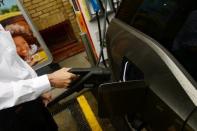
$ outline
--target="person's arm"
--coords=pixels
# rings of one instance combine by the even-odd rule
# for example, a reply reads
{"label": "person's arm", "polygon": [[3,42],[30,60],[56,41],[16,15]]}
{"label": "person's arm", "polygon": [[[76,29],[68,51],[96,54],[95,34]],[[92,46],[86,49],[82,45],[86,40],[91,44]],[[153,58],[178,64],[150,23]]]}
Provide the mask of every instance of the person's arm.
{"label": "person's arm", "polygon": [[7,82],[0,82],[0,110],[15,106],[25,102],[33,100],[37,98],[43,93],[48,91],[52,88],[51,87],[47,74],[42,76],[30,79],[17,81]]}
{"label": "person's arm", "polygon": [[24,80],[15,81],[5,82],[0,81],[0,110],[15,106],[16,105],[33,100],[37,98],[42,94],[45,93],[51,89],[51,85],[52,86],[56,88],[64,88],[68,87],[72,80],[76,79],[76,75],[73,74],[68,72],[69,70],[69,68],[63,68],[50,74],[30,79]]}

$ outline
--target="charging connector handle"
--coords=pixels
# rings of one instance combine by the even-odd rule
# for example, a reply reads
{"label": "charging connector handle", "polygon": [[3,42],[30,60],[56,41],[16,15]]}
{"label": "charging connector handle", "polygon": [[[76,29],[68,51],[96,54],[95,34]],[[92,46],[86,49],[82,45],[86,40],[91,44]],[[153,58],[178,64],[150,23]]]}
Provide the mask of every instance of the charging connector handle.
{"label": "charging connector handle", "polygon": [[84,84],[90,84],[94,85],[90,88],[98,87],[100,84],[105,83],[105,82],[110,80],[111,72],[106,68],[73,68],[68,71],[77,75],[79,75],[79,78],[73,82],[71,84],[68,89],[53,100],[48,104],[48,107],[50,107],[59,102],[59,101],[72,94],[75,92],[78,92],[85,88]]}

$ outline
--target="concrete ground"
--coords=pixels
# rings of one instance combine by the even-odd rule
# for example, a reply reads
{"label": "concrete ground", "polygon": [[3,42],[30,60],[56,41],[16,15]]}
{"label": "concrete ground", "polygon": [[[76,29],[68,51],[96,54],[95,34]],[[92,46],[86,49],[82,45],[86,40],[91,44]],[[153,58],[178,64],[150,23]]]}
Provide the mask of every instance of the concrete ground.
{"label": "concrete ground", "polygon": [[[54,118],[57,123],[59,127],[59,131],[81,131],[82,129],[79,129],[77,123],[79,122],[73,117],[72,113],[72,110],[71,110],[67,108],[61,112],[55,115]],[[90,67],[90,65],[87,59],[86,54],[84,52],[69,58],[59,63],[61,67],[66,67],[83,68]],[[97,103],[94,97],[91,92],[86,92],[84,95],[89,103],[91,108],[95,114],[96,117],[100,124],[102,124],[102,130],[105,131],[115,131],[108,120],[101,120],[97,115],[98,112],[97,107]],[[55,97],[60,94],[64,91],[66,90],[64,89],[59,90],[61,89],[56,89],[52,91],[53,96]],[[83,131],[87,131],[85,130],[83,128]]]}
{"label": "concrete ground", "polygon": [[[66,109],[56,115],[54,117],[55,120],[58,125],[59,129],[59,131],[77,131],[77,126],[75,121],[71,114],[70,110],[68,109]],[[86,53],[84,52],[69,58],[59,63],[59,64],[61,67],[74,68],[81,68],[90,67],[90,65],[87,59],[86,58]],[[64,89],[54,89],[52,92],[53,97],[55,97],[62,93],[62,92],[66,90]]]}

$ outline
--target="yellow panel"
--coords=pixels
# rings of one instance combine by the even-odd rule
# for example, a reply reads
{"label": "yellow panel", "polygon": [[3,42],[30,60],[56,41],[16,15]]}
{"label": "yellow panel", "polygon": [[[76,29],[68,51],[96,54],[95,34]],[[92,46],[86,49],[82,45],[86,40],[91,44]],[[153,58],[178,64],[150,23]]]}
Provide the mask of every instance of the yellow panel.
{"label": "yellow panel", "polygon": [[86,119],[87,120],[90,127],[92,131],[102,131],[102,129],[97,120],[94,114],[87,101],[85,97],[82,95],[83,96],[79,96],[77,99],[78,102],[83,112]]}

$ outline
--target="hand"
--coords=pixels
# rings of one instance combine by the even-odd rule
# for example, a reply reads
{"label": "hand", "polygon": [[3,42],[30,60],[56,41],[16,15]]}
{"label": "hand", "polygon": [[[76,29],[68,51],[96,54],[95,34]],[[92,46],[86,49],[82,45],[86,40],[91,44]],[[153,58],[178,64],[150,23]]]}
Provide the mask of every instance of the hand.
{"label": "hand", "polygon": [[52,96],[51,92],[48,92],[41,95],[41,97],[43,102],[46,107],[51,100],[52,100]]}
{"label": "hand", "polygon": [[51,86],[52,86],[56,88],[64,88],[69,86],[71,82],[77,78],[76,75],[68,72],[70,69],[71,68],[63,68],[53,73],[49,74],[48,75],[49,80],[51,84]]}

